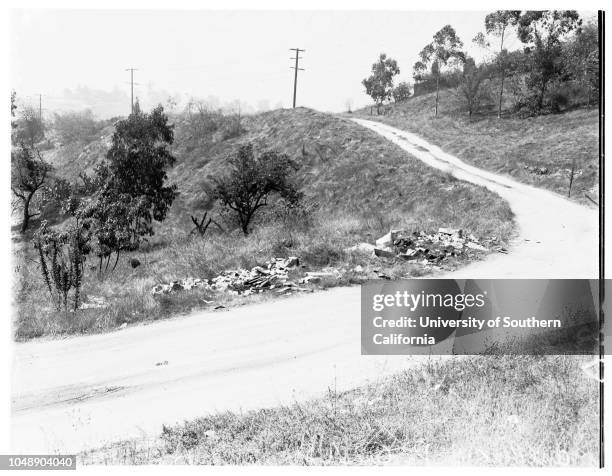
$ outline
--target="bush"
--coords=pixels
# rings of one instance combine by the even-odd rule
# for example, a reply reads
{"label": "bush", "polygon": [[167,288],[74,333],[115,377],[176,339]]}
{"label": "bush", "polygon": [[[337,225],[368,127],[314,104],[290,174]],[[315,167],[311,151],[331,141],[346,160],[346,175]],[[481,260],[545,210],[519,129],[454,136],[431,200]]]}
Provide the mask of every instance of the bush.
{"label": "bush", "polygon": [[238,219],[242,231],[246,236],[250,231],[249,226],[259,209],[267,205],[269,194],[276,193],[293,204],[300,200],[300,195],[291,179],[292,173],[298,169],[297,164],[286,155],[273,151],[264,152],[259,157],[255,157],[252,144],[248,144],[240,147],[237,153],[228,159],[231,169],[230,175],[216,179],[214,195],[221,203],[234,212]]}
{"label": "bush", "polygon": [[54,123],[54,128],[58,134],[61,140],[65,144],[79,142],[81,143],[91,141],[99,134],[103,127],[103,123],[95,121],[93,114],[91,110],[87,110],[79,112],[69,112],[61,114],[55,114]]}
{"label": "bush", "polygon": [[410,98],[411,94],[411,86],[406,82],[401,82],[393,89],[392,94],[393,98],[396,103],[405,101]]}

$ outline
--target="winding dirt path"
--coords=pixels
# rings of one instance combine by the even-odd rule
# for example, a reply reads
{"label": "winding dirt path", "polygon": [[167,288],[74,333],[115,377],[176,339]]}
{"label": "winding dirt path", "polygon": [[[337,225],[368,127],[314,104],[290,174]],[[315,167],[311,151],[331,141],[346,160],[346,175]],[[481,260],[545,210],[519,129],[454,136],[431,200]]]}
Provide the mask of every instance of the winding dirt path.
{"label": "winding dirt path", "polygon": [[379,122],[360,119],[352,119],[357,123],[380,134],[426,164],[451,174],[458,179],[485,187],[505,199],[513,211],[519,235],[513,242],[509,253],[490,256],[485,261],[473,263],[452,273],[453,278],[598,278],[598,219],[597,210],[580,205],[552,192],[517,182],[507,177],[498,175],[467,164],[456,157],[427,142],[416,135]]}
{"label": "winding dirt path", "polygon": [[[188,316],[100,335],[15,344],[12,386],[12,443],[14,453],[78,452],[122,439],[159,436],[161,426],[223,410],[242,410],[301,401],[323,394],[329,389],[341,390],[376,381],[387,375],[419,363],[420,358],[399,356],[360,356],[360,289],[352,287],[268,302],[221,312],[199,312]],[[597,278],[597,211],[585,208],[555,195],[470,166],[413,135],[376,122],[354,119],[357,123],[380,134],[431,166],[444,170],[463,180],[487,187],[507,200],[515,214],[520,233],[507,255],[498,254],[453,273],[453,277],[518,277]]]}

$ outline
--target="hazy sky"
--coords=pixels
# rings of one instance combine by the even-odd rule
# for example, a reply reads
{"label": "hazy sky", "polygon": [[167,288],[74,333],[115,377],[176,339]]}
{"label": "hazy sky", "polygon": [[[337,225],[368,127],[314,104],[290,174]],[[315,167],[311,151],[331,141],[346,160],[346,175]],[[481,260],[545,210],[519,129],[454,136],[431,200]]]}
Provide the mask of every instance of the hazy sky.
{"label": "hazy sky", "polygon": [[[190,96],[202,97],[215,96],[224,102],[239,99],[256,108],[291,106],[293,87],[293,74],[290,48],[299,47],[305,49],[298,81],[298,104],[326,111],[344,111],[348,99],[356,106],[368,103],[361,81],[369,72],[379,53],[384,52],[398,61],[401,71],[399,80],[412,81],[412,67],[421,48],[432,39],[432,35],[446,24],[452,24],[468,49],[477,54],[470,41],[483,27],[484,12],[411,12],[333,11],[319,12],[297,11],[273,11],[53,10],[13,10],[11,20],[12,86],[23,100],[38,103],[38,94],[42,92],[44,109],[91,107],[99,116],[129,112],[129,67],[135,67],[136,94],[147,108],[154,102],[165,101],[169,94],[179,95],[183,101]],[[507,46],[518,48],[519,42],[513,36]]]}

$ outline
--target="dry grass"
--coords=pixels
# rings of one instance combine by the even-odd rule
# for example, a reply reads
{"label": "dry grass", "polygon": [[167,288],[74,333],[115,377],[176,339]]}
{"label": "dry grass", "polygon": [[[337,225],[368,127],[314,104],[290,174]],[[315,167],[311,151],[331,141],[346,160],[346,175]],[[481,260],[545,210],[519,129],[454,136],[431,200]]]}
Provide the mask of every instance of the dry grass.
{"label": "dry grass", "polygon": [[452,359],[428,364],[402,373],[369,386],[338,394],[331,389],[325,397],[312,401],[240,414],[231,412],[210,415],[163,430],[157,443],[130,441],[82,454],[83,463],[110,464],[295,464],[299,465],[408,464],[427,464],[513,466],[596,466],[598,459],[598,383],[583,374],[579,366],[588,358],[576,356],[480,356]]}
{"label": "dry grass", "polygon": [[[504,201],[487,190],[464,183],[428,167],[376,134],[348,121],[306,109],[276,111],[246,118],[243,125],[248,131],[238,138],[201,144],[196,147],[176,140],[177,164],[171,174],[171,180],[178,184],[181,195],[172,208],[166,221],[157,226],[155,238],[138,252],[122,256],[115,272],[101,274],[87,266],[83,290],[85,296],[105,298],[109,307],[65,313],[54,311],[29,243],[21,243],[16,252],[16,306],[15,335],[19,340],[42,336],[104,331],[128,323],[158,319],[204,307],[213,299],[214,304],[238,304],[253,300],[211,294],[201,290],[185,292],[161,299],[151,296],[150,291],[155,284],[188,277],[211,278],[224,270],[260,264],[274,257],[299,256],[306,267],[303,271],[329,266],[340,268],[344,273],[341,279],[322,282],[322,287],[363,282],[376,269],[394,278],[422,275],[424,271],[416,265],[382,260],[344,251],[347,247],[365,241],[372,243],[392,227],[431,231],[441,226],[461,228],[481,238],[497,237],[502,244],[512,235],[512,212]],[[246,141],[255,141],[259,150],[275,148],[290,154],[302,164],[298,177],[306,202],[314,209],[307,221],[286,223],[275,215],[272,204],[257,220],[254,233],[246,237],[235,231],[228,234],[212,233],[203,240],[187,236],[192,226],[188,214],[202,210],[201,205],[206,202],[212,176],[224,170],[226,156]],[[143,265],[133,270],[128,262],[131,257],[137,257]],[[351,271],[357,264],[365,268],[361,274]],[[89,167],[96,158],[86,157]],[[97,145],[86,150],[101,151]],[[211,212],[219,218],[219,209]]]}
{"label": "dry grass", "polygon": [[[499,121],[494,112],[475,115],[471,120],[461,111],[458,99],[450,89],[440,93],[440,110],[438,119],[433,117],[434,95],[429,94],[410,99],[404,103],[393,105],[389,114],[383,116],[369,115],[369,108],[357,111],[357,115],[382,122],[417,134],[448,152],[456,155],[460,158],[479,167],[511,176],[520,181],[549,189],[567,197],[569,186],[569,172],[575,158],[577,172],[572,187],[572,199],[592,205],[585,194],[598,201],[599,161],[598,149],[599,143],[598,109],[576,109],[560,114],[553,114],[528,118],[521,118],[509,113]],[[548,173],[540,174],[534,168],[547,168]]]}

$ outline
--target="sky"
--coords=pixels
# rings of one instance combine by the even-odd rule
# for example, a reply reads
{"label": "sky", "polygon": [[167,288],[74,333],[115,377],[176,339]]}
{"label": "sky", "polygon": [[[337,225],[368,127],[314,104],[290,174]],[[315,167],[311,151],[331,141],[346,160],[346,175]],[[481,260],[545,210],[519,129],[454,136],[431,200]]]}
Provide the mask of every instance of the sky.
{"label": "sky", "polygon": [[[294,64],[292,48],[303,48],[298,81],[297,105],[334,112],[345,110],[349,101],[353,108],[370,103],[360,82],[370,73],[371,66],[381,52],[397,60],[401,72],[396,81],[412,81],[412,67],[422,47],[431,41],[434,33],[447,24],[453,25],[471,55],[481,56],[485,53],[470,42],[476,33],[483,30],[485,12],[331,11],[80,10],[13,10],[11,14],[11,85],[22,102],[37,105],[40,93],[45,115],[57,110],[78,110],[90,107],[99,118],[130,113],[129,68],[135,68],[135,94],[145,109],[164,102],[172,95],[183,106],[190,97],[206,99],[220,105],[239,99],[245,112],[292,106]],[[512,34],[506,43],[511,50],[520,47],[519,41]]]}

